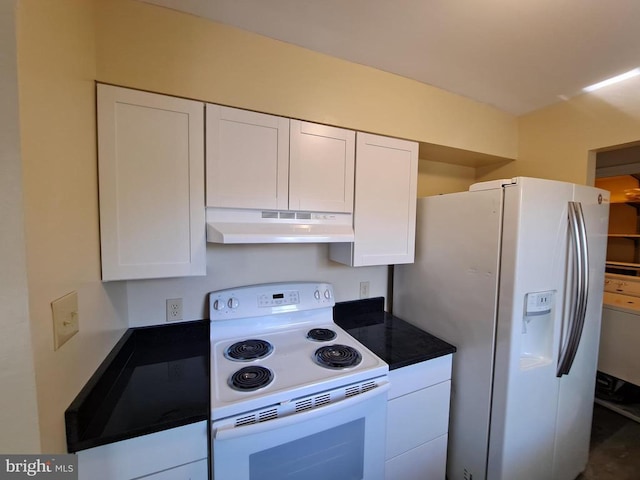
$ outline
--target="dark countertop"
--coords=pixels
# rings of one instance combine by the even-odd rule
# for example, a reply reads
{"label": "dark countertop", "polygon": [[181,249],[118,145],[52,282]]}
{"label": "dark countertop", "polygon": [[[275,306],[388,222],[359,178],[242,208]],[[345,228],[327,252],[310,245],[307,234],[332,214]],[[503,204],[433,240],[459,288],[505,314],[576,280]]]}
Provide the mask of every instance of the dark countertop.
{"label": "dark countertop", "polygon": [[[74,452],[209,419],[209,348],[209,320],[128,329],[65,412],[68,452]],[[454,346],[384,311],[384,297],[368,299],[337,303],[334,308],[334,321],[388,364],[391,370],[456,352]]]}
{"label": "dark countertop", "polygon": [[456,347],[412,325],[407,322],[384,311],[384,297],[375,298],[336,303],[334,310],[334,321],[388,364],[390,370],[403,367],[456,352]]}
{"label": "dark countertop", "polygon": [[65,419],[68,451],[72,452],[209,419],[209,404],[209,320],[128,329],[65,412]]}

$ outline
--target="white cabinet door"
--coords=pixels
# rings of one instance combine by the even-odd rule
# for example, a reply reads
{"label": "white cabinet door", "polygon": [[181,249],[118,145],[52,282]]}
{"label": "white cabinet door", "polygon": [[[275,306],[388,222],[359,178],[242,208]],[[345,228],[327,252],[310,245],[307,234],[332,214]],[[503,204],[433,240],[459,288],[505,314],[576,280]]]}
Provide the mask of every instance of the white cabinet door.
{"label": "white cabinet door", "polygon": [[289,120],[285,118],[211,104],[206,104],[207,125],[206,130],[207,157],[206,188],[206,204],[210,207],[248,208],[263,209],[288,209],[289,135]]}
{"label": "white cabinet door", "polygon": [[385,467],[385,480],[446,480],[446,464],[447,440],[448,436],[446,434],[427,443],[421,445],[398,456],[386,462]]}
{"label": "white cabinet door", "polygon": [[107,280],[172,277],[206,274],[205,250],[204,173],[204,120],[203,103],[105,85],[98,85],[97,96],[101,242],[102,256],[102,279]]}
{"label": "white cabinet door", "polygon": [[389,378],[391,385],[388,402],[385,477],[389,480],[445,480],[451,382],[452,354],[441,357],[390,371]]}
{"label": "white cabinet door", "polygon": [[290,143],[290,176],[289,209],[296,210],[349,213],[353,210],[355,143],[355,132],[348,130],[295,120],[291,120]]}
{"label": "white cabinet door", "polygon": [[421,444],[426,443],[448,432],[450,393],[451,387],[450,380],[388,401],[386,458],[390,459]]}
{"label": "white cabinet door", "polygon": [[184,465],[160,472],[144,477],[144,480],[208,480],[208,463],[206,459]]}
{"label": "white cabinet door", "polygon": [[418,143],[358,132],[356,139],[356,153],[354,219],[355,240],[353,244],[331,244],[330,255],[332,260],[354,266],[383,265],[410,263],[414,262],[418,150]]}
{"label": "white cabinet door", "polygon": [[[163,479],[167,478],[185,480],[189,478],[193,480],[203,480],[207,478],[208,434],[208,420],[195,423],[92,448],[78,452],[78,479],[83,480],[129,480],[156,474],[152,478]],[[175,475],[163,476],[164,471],[177,473]]]}
{"label": "white cabinet door", "polygon": [[238,109],[208,104],[206,108],[206,142],[207,146],[206,203],[208,207],[251,209],[294,210],[350,213],[353,209],[355,141],[355,132],[347,130]]}

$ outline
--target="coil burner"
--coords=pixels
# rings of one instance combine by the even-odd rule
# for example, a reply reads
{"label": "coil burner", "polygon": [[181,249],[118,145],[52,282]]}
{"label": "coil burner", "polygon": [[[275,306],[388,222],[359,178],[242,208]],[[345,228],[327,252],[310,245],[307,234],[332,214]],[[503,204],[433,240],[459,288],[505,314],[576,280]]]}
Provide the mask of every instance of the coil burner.
{"label": "coil burner", "polygon": [[310,330],[307,334],[307,338],[311,340],[318,341],[330,341],[336,338],[337,336],[336,332],[330,329],[324,328],[315,328]]}
{"label": "coil burner", "polygon": [[229,347],[228,347],[224,353],[225,357],[231,360],[242,361],[250,361],[266,357],[273,352],[273,347],[270,343],[264,340],[256,339],[249,339],[234,343]]}
{"label": "coil burner", "polygon": [[229,379],[229,386],[235,390],[249,392],[257,390],[270,384],[273,380],[274,376],[271,370],[258,365],[245,367],[235,372]]}
{"label": "coil burner", "polygon": [[336,344],[319,348],[315,353],[314,357],[317,364],[332,369],[341,369],[356,366],[361,362],[362,356],[355,348],[345,345]]}

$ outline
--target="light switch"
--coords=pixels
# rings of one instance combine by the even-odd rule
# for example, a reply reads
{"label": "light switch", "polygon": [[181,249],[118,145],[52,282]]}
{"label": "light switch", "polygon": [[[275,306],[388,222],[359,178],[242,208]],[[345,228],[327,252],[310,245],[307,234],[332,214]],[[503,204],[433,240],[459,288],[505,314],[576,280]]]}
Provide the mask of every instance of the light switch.
{"label": "light switch", "polygon": [[78,294],[74,291],[56,300],[51,303],[53,316],[54,338],[54,350],[58,349],[74,335],[79,331]]}

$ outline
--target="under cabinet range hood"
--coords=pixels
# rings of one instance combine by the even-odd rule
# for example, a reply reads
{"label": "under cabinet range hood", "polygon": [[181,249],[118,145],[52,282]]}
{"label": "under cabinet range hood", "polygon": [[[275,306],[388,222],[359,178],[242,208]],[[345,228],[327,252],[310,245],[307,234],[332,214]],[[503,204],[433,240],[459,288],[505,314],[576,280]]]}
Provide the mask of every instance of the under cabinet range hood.
{"label": "under cabinet range hood", "polygon": [[235,244],[266,243],[315,243],[354,242],[354,235],[352,213],[334,213],[282,210],[264,210],[217,208],[210,208],[206,211],[207,227],[207,241],[212,243]]}

